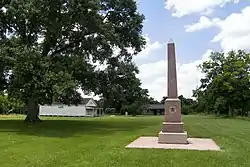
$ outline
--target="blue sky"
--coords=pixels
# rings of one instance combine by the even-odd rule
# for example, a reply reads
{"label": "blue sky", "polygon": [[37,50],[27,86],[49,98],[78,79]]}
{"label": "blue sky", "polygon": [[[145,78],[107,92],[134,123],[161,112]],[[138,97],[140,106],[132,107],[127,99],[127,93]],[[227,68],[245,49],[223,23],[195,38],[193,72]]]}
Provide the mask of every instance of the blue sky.
{"label": "blue sky", "polygon": [[[172,12],[164,8],[165,0],[159,0],[155,1],[151,0],[139,0],[138,7],[139,11],[145,15],[146,19],[144,26],[143,32],[149,35],[150,39],[163,43],[167,42],[171,37],[176,44],[178,54],[178,58],[181,63],[186,63],[200,58],[207,48],[211,48],[215,50],[220,50],[220,45],[211,43],[210,40],[215,36],[218,31],[216,28],[211,29],[200,32],[194,33],[186,33],[185,30],[184,25],[189,24],[198,20],[201,15],[197,14],[190,16],[185,16],[181,18],[172,17]],[[233,13],[240,12],[245,6],[250,5],[250,1],[245,0],[237,4],[227,4],[225,8],[218,8],[210,15],[214,17],[224,18]],[[165,58],[163,53],[159,53],[156,59],[160,59]]]}
{"label": "blue sky", "polygon": [[178,72],[178,88],[179,94],[182,94],[187,97],[192,97],[192,90],[195,89],[203,75],[197,70],[196,66],[206,60],[211,51],[224,51],[226,52],[232,49],[250,49],[250,0],[163,0],[159,0],[155,1],[151,0],[137,0],[138,10],[145,15],[146,19],[144,23],[143,34],[145,34],[148,42],[145,48],[135,59],[135,61],[139,67],[140,71],[139,78],[141,79],[143,87],[149,89],[149,94],[158,100],[167,93],[166,90],[166,49],[164,44],[171,38],[173,39],[176,45]]}

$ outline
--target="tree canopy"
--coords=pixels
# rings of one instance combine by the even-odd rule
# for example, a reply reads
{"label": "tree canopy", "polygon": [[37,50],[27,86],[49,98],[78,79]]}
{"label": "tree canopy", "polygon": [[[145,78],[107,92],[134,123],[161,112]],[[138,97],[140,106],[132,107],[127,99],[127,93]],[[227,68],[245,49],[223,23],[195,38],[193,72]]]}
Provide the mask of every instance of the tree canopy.
{"label": "tree canopy", "polygon": [[[103,94],[104,97],[111,96],[113,92],[118,93],[123,93],[128,96],[127,92],[120,92],[120,87],[134,90],[139,88],[129,88],[126,80],[135,81],[134,87],[140,86],[139,80],[133,75],[124,75],[123,71],[130,70],[127,74],[131,74],[137,69],[131,64],[132,56],[140,52],[145,44],[145,41],[142,35],[142,31],[144,16],[137,11],[136,1],[132,0],[93,0],[89,1],[81,0],[12,0],[3,2],[0,7],[0,60],[1,64],[0,71],[1,72],[0,85],[2,90],[6,89],[9,96],[23,100],[28,106],[28,114],[26,120],[32,122],[39,121],[37,108],[38,104],[51,104],[54,100],[66,104],[77,104],[80,100],[80,93],[76,90],[81,89],[85,92],[93,92],[97,94]],[[107,64],[106,70],[102,71],[96,68],[94,63]],[[132,93],[137,93],[145,90],[141,89]],[[118,54],[114,55],[114,50],[118,50]]]}
{"label": "tree canopy", "polygon": [[218,114],[221,115],[225,115],[234,116],[235,114],[239,115],[246,116],[250,106],[249,104],[250,100],[250,77],[249,73],[250,67],[250,54],[242,50],[236,51],[230,51],[229,53],[217,52],[212,52],[208,61],[206,61],[199,65],[199,69],[205,74],[205,77],[201,79],[201,85],[198,89],[194,90],[194,97],[196,97],[198,103],[197,106],[197,111],[201,112]]}
{"label": "tree canopy", "polygon": [[126,62],[117,60],[114,60],[104,71],[100,71],[99,76],[101,82],[99,87],[101,88],[99,91],[100,95],[102,92],[102,97],[104,101],[103,107],[105,108],[109,108],[110,107],[115,108],[118,113],[123,108],[121,107],[127,106],[127,107],[134,104],[135,103],[139,103],[135,105],[138,107],[143,104],[147,103],[148,95],[148,90],[146,89],[142,89],[140,80],[135,76],[139,72],[135,64],[130,62]]}

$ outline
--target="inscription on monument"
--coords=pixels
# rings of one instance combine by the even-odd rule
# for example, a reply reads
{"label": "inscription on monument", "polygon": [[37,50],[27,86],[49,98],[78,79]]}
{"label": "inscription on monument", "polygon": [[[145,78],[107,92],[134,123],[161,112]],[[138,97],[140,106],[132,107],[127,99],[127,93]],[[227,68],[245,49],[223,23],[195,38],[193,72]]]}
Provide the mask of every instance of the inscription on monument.
{"label": "inscription on monument", "polygon": [[174,106],[170,106],[169,111],[171,113],[175,113],[176,111],[176,107]]}

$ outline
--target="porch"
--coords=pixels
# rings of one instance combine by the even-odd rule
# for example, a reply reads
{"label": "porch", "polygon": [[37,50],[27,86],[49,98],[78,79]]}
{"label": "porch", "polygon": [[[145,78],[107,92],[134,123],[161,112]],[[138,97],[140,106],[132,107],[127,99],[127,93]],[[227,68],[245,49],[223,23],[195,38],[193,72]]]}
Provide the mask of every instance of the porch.
{"label": "porch", "polygon": [[103,108],[94,107],[90,106],[89,106],[87,107],[86,108],[86,116],[89,116],[96,117],[104,115]]}

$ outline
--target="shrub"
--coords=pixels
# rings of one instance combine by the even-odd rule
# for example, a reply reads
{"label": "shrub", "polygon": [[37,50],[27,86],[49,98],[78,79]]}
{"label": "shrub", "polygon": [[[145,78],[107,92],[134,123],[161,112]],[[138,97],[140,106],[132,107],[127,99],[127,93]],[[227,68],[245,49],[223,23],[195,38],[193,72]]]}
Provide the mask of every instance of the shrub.
{"label": "shrub", "polygon": [[26,112],[24,103],[22,101],[15,99],[7,97],[9,96],[4,95],[0,95],[0,114],[14,114],[12,113],[19,114],[25,114],[25,112]]}

